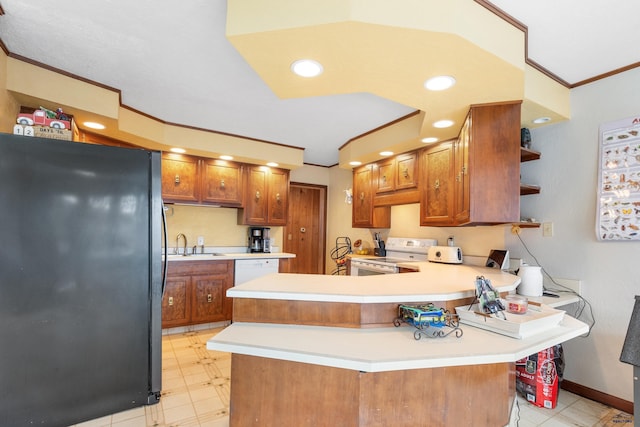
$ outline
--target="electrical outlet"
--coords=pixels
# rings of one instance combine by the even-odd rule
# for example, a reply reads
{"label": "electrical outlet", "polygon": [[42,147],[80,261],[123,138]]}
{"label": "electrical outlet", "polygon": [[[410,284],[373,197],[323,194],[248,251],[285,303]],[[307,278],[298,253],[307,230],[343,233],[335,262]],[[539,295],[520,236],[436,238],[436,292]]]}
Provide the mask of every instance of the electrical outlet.
{"label": "electrical outlet", "polygon": [[197,239],[197,245],[199,246],[203,246],[204,244],[204,236],[198,236]]}
{"label": "electrical outlet", "polygon": [[553,223],[551,222],[546,222],[542,224],[542,231],[543,237],[553,237]]}

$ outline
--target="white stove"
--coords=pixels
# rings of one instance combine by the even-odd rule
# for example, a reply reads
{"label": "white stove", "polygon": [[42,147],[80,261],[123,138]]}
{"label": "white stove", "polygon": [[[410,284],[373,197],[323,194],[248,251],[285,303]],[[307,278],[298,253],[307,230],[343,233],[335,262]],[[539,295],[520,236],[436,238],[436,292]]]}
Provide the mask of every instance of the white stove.
{"label": "white stove", "polygon": [[415,261],[427,261],[428,252],[430,247],[437,245],[437,240],[433,239],[405,238],[389,237],[385,245],[386,251],[386,257],[382,258],[378,257],[368,258],[351,258],[351,276],[360,276],[384,274],[394,274],[399,272],[398,263],[403,263]]}

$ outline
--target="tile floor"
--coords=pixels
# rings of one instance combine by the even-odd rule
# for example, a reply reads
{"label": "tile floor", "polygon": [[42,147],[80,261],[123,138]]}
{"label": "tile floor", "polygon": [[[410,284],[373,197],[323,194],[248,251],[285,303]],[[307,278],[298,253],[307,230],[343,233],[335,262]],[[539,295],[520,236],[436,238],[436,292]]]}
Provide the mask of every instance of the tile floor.
{"label": "tile floor", "polygon": [[[126,411],[79,424],[73,427],[228,427],[229,419],[228,415],[230,390],[230,354],[206,350],[206,341],[222,329],[209,329],[200,331],[186,332],[163,336],[163,365],[162,372],[163,390],[160,404]],[[552,410],[539,408],[518,397],[518,411],[513,427],[541,427],[610,427],[633,426],[633,416],[586,399],[561,389],[557,407]]]}

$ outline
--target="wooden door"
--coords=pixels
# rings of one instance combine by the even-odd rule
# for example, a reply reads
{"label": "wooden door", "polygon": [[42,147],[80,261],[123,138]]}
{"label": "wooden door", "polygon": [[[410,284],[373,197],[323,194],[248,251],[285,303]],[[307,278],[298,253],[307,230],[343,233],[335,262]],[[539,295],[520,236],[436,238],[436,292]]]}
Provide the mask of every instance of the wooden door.
{"label": "wooden door", "polygon": [[326,186],[319,186],[308,184],[299,184],[295,183],[290,185],[289,200],[290,205],[287,224],[283,230],[283,251],[296,254],[296,258],[280,260],[280,272],[318,274],[324,274],[325,270],[326,234],[326,200],[327,190]]}
{"label": "wooden door", "polygon": [[454,205],[454,189],[453,185],[454,177],[454,168],[453,149],[451,143],[444,143],[424,151],[422,155],[422,163],[421,170],[423,175],[422,182],[423,188],[421,193],[420,214],[420,224],[424,226],[440,226],[453,225],[454,221],[453,211]]}

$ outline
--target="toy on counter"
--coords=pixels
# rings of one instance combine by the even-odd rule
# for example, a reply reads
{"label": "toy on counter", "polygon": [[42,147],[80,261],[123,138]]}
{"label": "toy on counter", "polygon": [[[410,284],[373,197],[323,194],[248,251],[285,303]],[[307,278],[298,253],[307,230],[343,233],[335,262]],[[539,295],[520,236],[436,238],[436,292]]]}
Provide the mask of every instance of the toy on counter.
{"label": "toy on counter", "polygon": [[506,319],[504,312],[505,308],[503,303],[501,302],[499,292],[496,291],[491,284],[489,279],[487,279],[483,276],[477,276],[475,282],[478,305],[481,312],[488,314],[496,314],[496,317],[499,313]]}
{"label": "toy on counter", "polygon": [[[414,333],[414,337],[417,341],[423,335],[429,338],[443,338],[455,332],[455,337],[460,338],[463,333],[459,326],[459,318],[457,314],[450,313],[445,309],[436,307],[431,303],[420,305],[410,305],[400,304],[398,307],[398,316],[393,323],[398,328],[403,322],[412,325],[417,329]],[[445,332],[445,327],[451,328],[450,332]]]}

